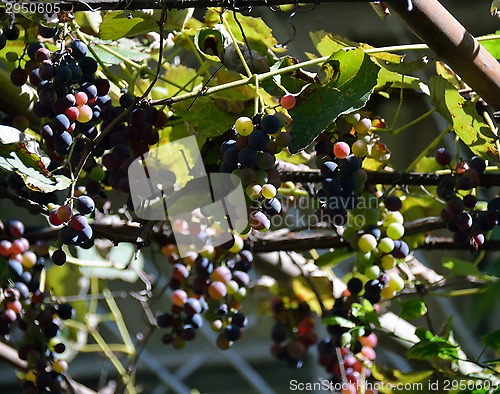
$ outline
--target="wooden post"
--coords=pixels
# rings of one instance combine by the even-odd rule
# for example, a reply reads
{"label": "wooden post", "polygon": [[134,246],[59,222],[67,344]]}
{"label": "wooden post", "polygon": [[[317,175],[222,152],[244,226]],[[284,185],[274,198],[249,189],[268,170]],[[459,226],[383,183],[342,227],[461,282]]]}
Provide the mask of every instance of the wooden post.
{"label": "wooden post", "polygon": [[413,9],[408,11],[406,3],[399,0],[387,2],[391,10],[396,11],[414,33],[424,42],[439,56],[474,90],[491,106],[498,112],[500,109],[500,63],[443,7],[438,0],[413,0]]}

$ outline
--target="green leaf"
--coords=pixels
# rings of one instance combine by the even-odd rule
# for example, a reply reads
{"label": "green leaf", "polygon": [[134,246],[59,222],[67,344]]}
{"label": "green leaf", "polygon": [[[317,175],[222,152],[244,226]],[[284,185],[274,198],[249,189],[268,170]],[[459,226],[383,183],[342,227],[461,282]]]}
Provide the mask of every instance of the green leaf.
{"label": "green leaf", "polygon": [[100,40],[94,40],[92,44],[101,44],[107,48],[108,48],[118,55],[118,57],[98,45],[94,45],[93,48],[98,58],[104,63],[108,65],[115,65],[123,63],[123,58],[136,62],[140,62],[146,59],[150,58],[150,54],[141,51],[140,48],[136,48],[138,44],[134,41],[129,39],[124,38],[115,42]]}
{"label": "green leaf", "polygon": [[401,312],[400,315],[403,319],[408,320],[419,318],[427,313],[427,308],[424,301],[420,299],[412,299],[404,301],[400,301],[398,302],[401,308]]}
{"label": "green leaf", "polygon": [[146,19],[142,17],[137,17],[129,18],[122,10],[117,12],[110,12],[104,15],[100,28],[100,38],[104,40],[115,40],[126,37],[131,36],[148,33],[152,31],[158,31],[158,24],[153,19]]}
{"label": "green leaf", "polygon": [[482,342],[485,346],[489,347],[495,350],[500,350],[500,329],[491,332],[485,335],[481,338]]}
{"label": "green leaf", "polygon": [[294,154],[309,145],[315,138],[336,120],[338,116],[361,108],[368,100],[377,82],[377,75],[380,68],[367,57],[361,49],[349,51],[340,50],[331,56],[324,66],[331,77],[329,81],[323,85],[316,83],[306,87],[300,96],[303,101],[298,104],[289,112],[293,119],[292,130],[292,142],[289,150]]}
{"label": "green leaf", "polygon": [[408,352],[408,358],[415,359],[431,359],[435,357],[448,360],[455,360],[458,356],[458,347],[444,338],[433,334],[429,331],[420,327],[416,329],[415,334],[422,340],[410,348]]}
{"label": "green leaf", "polygon": [[478,279],[494,281],[494,278],[484,273],[478,269],[475,265],[470,262],[458,259],[459,258],[454,258],[443,261],[443,266],[451,271],[454,275],[459,276],[470,276],[474,277]]}
{"label": "green leaf", "polygon": [[70,183],[70,179],[64,176],[51,174],[46,168],[51,161],[47,156],[40,148],[39,144],[34,138],[27,135],[12,127],[2,125],[0,128],[0,168],[10,172],[15,172],[22,177],[27,187],[32,190],[47,193],[57,190],[63,190],[69,187]]}
{"label": "green leaf", "polygon": [[429,85],[431,92],[431,96],[433,103],[440,114],[452,125],[457,136],[477,155],[485,159],[499,161],[499,153],[496,146],[496,137],[487,125],[476,111],[474,104],[462,98],[456,88],[450,83],[440,76],[433,76],[430,80]]}
{"label": "green leaf", "polygon": [[[482,41],[481,44],[491,55],[497,59],[500,59],[500,39],[496,39],[494,40]],[[498,35],[500,34],[500,30],[499,30],[494,33],[494,34]]]}
{"label": "green leaf", "polygon": [[[81,264],[80,269],[81,273],[86,277],[97,277],[101,279],[119,280],[132,283],[138,280],[138,272],[143,269],[144,263],[144,259],[142,254],[136,255],[136,251],[133,244],[125,243],[121,243],[112,248],[106,258],[101,257],[95,246],[87,250],[78,247],[78,259],[71,259],[73,263],[77,264],[82,261],[86,264]],[[88,266],[88,262],[96,264],[94,266]],[[103,266],[98,265],[109,265],[109,267]]]}
{"label": "green leaf", "polygon": [[352,328],[357,327],[355,323],[345,318],[338,316],[332,316],[322,319],[322,323],[324,324],[331,325],[338,325],[345,328]]}
{"label": "green leaf", "polygon": [[[172,106],[177,116],[181,117],[189,124],[196,134],[205,137],[212,137],[221,135],[234,125],[236,118],[235,114],[231,114],[218,108],[213,98],[212,97],[197,97],[193,104],[191,100],[177,103]],[[252,116],[249,111],[248,115]]]}
{"label": "green leaf", "polygon": [[319,267],[323,268],[324,267],[333,267],[342,262],[356,255],[356,252],[351,251],[342,249],[331,252],[327,252],[323,254],[317,259],[315,260],[315,264]]}
{"label": "green leaf", "polygon": [[220,63],[221,61],[220,57],[224,48],[223,43],[223,38],[221,32],[218,30],[205,28],[198,31],[194,39],[194,43],[199,52],[207,58],[213,61]]}
{"label": "green leaf", "polygon": [[[283,52],[285,48],[278,48],[277,46],[278,42],[272,33],[272,29],[266,25],[266,24],[260,17],[246,16],[237,13],[238,24],[234,17],[234,13],[225,13],[225,17],[231,30],[237,41],[241,43],[245,42],[242,33],[244,30],[246,39],[251,49],[256,51],[261,55],[266,55],[268,50],[270,49],[276,52]],[[216,16],[220,19],[220,15]]]}
{"label": "green leaf", "polygon": [[377,90],[396,89],[411,89],[417,91],[421,91],[426,94],[429,94],[429,90],[428,86],[419,79],[415,77],[404,75],[387,69],[382,67],[379,73],[377,83]]}

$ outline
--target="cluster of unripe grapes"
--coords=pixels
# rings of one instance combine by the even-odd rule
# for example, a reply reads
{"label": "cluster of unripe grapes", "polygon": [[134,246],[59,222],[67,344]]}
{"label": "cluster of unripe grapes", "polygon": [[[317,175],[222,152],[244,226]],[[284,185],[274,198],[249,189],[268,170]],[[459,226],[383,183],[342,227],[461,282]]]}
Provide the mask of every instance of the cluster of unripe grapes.
{"label": "cluster of unripe grapes", "polygon": [[476,156],[467,161],[462,161],[451,168],[452,158],[451,153],[444,148],[439,148],[434,155],[438,164],[452,169],[453,175],[442,177],[436,189],[437,195],[444,200],[446,205],[441,212],[441,217],[446,223],[448,228],[453,234],[453,240],[456,245],[461,246],[469,245],[473,251],[481,247],[485,241],[485,234],[494,229],[499,222],[500,216],[500,197],[494,197],[488,203],[478,200],[473,190],[479,186],[480,182],[479,175],[486,171],[486,161]]}
{"label": "cluster of unripe grapes", "polygon": [[219,149],[223,159],[220,170],[227,173],[233,173],[239,177],[245,189],[247,204],[251,210],[249,217],[251,228],[260,231],[265,231],[270,228],[271,224],[268,216],[279,214],[282,208],[281,202],[276,197],[277,191],[281,184],[280,174],[276,167],[276,161],[275,154],[280,152],[284,148],[288,146],[291,141],[290,133],[282,130],[284,123],[281,114],[262,116],[258,115],[251,119],[247,117],[241,117],[237,119],[234,126],[235,138],[225,141]]}
{"label": "cluster of unripe grapes", "polygon": [[213,331],[218,332],[216,344],[219,348],[224,350],[229,348],[242,337],[247,320],[244,314],[240,312],[241,302],[245,299],[250,279],[248,272],[252,268],[253,254],[247,250],[241,250],[235,253],[221,247],[215,248],[208,246],[199,254],[195,252],[189,253],[183,258],[179,257],[176,245],[168,244],[161,249],[173,266],[169,287],[172,292],[171,299],[172,303],[170,312],[159,314],[156,319],[158,327],[169,330],[163,335],[163,343],[172,345],[176,349],[184,348],[185,342],[196,338],[196,330],[202,326],[204,318],[208,320]]}
{"label": "cluster of unripe grapes", "polygon": [[[385,198],[380,210],[374,209],[358,209],[351,211],[351,215],[361,215],[365,219],[372,217],[373,221],[367,221],[361,226],[356,226],[354,218],[351,225],[345,228],[342,236],[349,241],[352,249],[357,251],[357,257],[356,270],[370,280],[376,280],[386,271],[389,275],[389,281],[382,288],[382,299],[392,299],[404,286],[404,282],[395,270],[397,263],[408,256],[410,251],[407,243],[402,238],[405,232],[403,215],[399,211],[402,206],[401,200],[395,194]],[[373,303],[377,303],[380,299],[379,295],[369,300]],[[373,216],[371,211],[375,211],[377,215]],[[374,201],[378,200],[373,196]]]}
{"label": "cluster of unripe grapes", "polygon": [[[92,214],[95,209],[95,203],[93,199],[86,195],[79,195],[73,199],[73,205],[77,212],[73,212],[72,206],[68,204],[62,205],[57,207],[52,204],[50,205],[51,211],[49,215],[49,221],[51,225],[58,227],[63,226],[59,231],[58,238],[60,244],[73,245],[82,247],[88,249],[94,245],[93,232],[92,228],[86,216]],[[66,261],[66,253],[61,249],[57,249],[52,255],[52,261],[59,266],[63,265]]]}
{"label": "cluster of unripe grapes", "polygon": [[285,302],[284,298],[276,298],[271,301],[271,308],[275,321],[274,325],[271,332],[271,338],[274,343],[271,349],[271,353],[277,360],[285,362],[291,368],[301,368],[303,362],[307,356],[309,347],[316,343],[318,338],[314,330],[315,326],[315,317],[308,304],[297,300],[292,300],[287,297]]}
{"label": "cluster of unripe grapes", "polygon": [[[0,262],[5,267],[0,274],[0,333],[11,345],[17,349],[19,358],[27,362],[27,371],[20,374],[23,384],[23,393],[51,392],[56,393],[61,392],[62,373],[66,371],[67,363],[58,356],[65,351],[66,346],[55,338],[59,335],[63,320],[73,317],[73,308],[68,304],[59,304],[47,301],[44,293],[40,291],[40,274],[45,266],[45,259],[37,255],[27,239],[23,237],[25,229],[24,224],[18,220],[9,220],[2,225],[3,238],[0,242]],[[38,248],[43,255],[48,251]]]}

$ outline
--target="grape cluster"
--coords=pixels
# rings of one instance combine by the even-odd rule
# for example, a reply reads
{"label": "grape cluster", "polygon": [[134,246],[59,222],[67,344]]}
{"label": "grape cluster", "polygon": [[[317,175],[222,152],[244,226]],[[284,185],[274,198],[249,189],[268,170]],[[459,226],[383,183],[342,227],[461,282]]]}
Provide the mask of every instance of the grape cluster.
{"label": "grape cluster", "polygon": [[[159,140],[159,130],[165,126],[167,118],[164,112],[152,107],[134,108],[124,120],[115,125],[111,131],[104,137],[92,152],[93,160],[89,160],[85,168],[88,174],[86,187],[88,192],[93,195],[99,194],[102,186],[109,186],[114,189],[126,193],[130,192],[128,173],[128,167],[134,160],[149,151],[149,146],[157,144]],[[135,98],[129,93],[124,93],[120,98],[120,106],[109,105],[102,114],[101,130],[106,129],[112,122],[128,108],[134,104]]]}
{"label": "grape cluster", "polygon": [[[64,225],[59,231],[58,237],[61,244],[74,245],[88,249],[94,245],[93,234],[92,228],[86,216],[92,214],[95,209],[95,203],[93,199],[86,195],[80,195],[74,198],[74,203],[77,213],[74,213],[71,205],[66,204],[58,207],[53,207],[49,215],[49,221],[51,225],[58,227]],[[52,255],[52,261],[58,266],[63,265],[66,261],[66,253],[61,249],[57,249]]]}
{"label": "grape cluster", "polygon": [[[402,238],[405,231],[404,224],[404,218],[400,211],[402,204],[400,198],[395,195],[386,196],[381,205],[375,195],[367,193],[363,193],[360,198],[366,206],[356,208],[350,211],[348,223],[341,236],[350,242],[351,248],[357,251],[356,270],[368,281],[378,280],[386,272],[389,276],[389,281],[378,292],[367,298],[370,302],[375,303],[380,301],[380,296],[385,299],[391,299],[404,288],[404,282],[395,269],[399,261],[406,258],[410,252],[409,246]],[[364,220],[355,220],[360,218]]]}
{"label": "grape cluster", "polygon": [[267,231],[271,225],[269,217],[280,213],[282,209],[281,201],[276,197],[277,191],[281,184],[280,174],[276,167],[276,161],[275,154],[280,152],[284,148],[288,146],[291,141],[290,133],[281,130],[284,125],[279,114],[274,115],[256,116],[252,119],[245,117],[241,117],[236,120],[234,127],[237,137],[226,141],[220,146],[220,153],[223,159],[220,170],[227,173],[233,173],[239,177],[245,189],[247,204],[250,208],[250,227],[259,231]]}
{"label": "grape cluster", "polygon": [[283,298],[276,298],[271,301],[271,307],[275,321],[274,325],[271,332],[271,337],[274,343],[271,349],[271,353],[278,361],[283,361],[291,368],[301,368],[302,364],[308,353],[308,348],[317,342],[318,337],[314,330],[315,324],[314,316],[308,304],[297,300],[286,299],[287,303]]}
{"label": "grape cluster", "polygon": [[[94,77],[98,66],[95,59],[87,55],[88,51],[86,44],[79,40],[72,40],[66,49],[53,52],[46,48],[44,44],[36,42],[28,45],[27,50],[30,61],[26,63],[34,66],[29,74],[29,82],[37,89],[38,99],[33,108],[34,114],[41,118],[45,118],[50,121],[43,125],[40,133],[44,139],[52,159],[62,162],[72,148],[76,156],[71,160],[75,165],[79,159],[78,154],[82,152],[85,145],[83,140],[73,143],[74,139],[80,134],[91,139],[95,138],[97,132],[90,120],[99,118],[103,109],[111,101],[108,95],[110,88],[109,80]],[[23,78],[15,79],[12,73],[11,78],[16,85],[27,83],[27,74]],[[21,74],[28,70],[15,69]]]}
{"label": "grape cluster", "polygon": [[[442,219],[446,222],[448,230],[453,233],[453,240],[456,245],[461,246],[469,245],[472,251],[478,250],[485,242],[485,234],[499,224],[500,214],[500,198],[496,197],[487,202],[486,210],[481,210],[481,205],[485,205],[478,201],[472,191],[479,186],[480,180],[479,175],[485,172],[486,163],[482,158],[475,156],[468,161],[461,161],[452,168],[453,174],[441,178],[436,190],[438,196],[447,202],[441,213]],[[452,160],[452,154],[444,148],[439,148],[435,154],[436,162],[442,166],[451,166]]]}
{"label": "grape cluster", "polygon": [[225,250],[221,247],[215,248],[207,246],[200,254],[193,252],[181,259],[178,255],[175,245],[167,244],[162,250],[173,266],[169,287],[172,292],[172,304],[170,312],[159,314],[156,319],[158,326],[169,330],[163,336],[163,343],[172,345],[176,350],[184,347],[186,341],[190,341],[196,338],[196,330],[202,326],[204,316],[210,323],[212,330],[219,333],[215,344],[221,349],[227,349],[243,336],[244,329],[247,324],[247,320],[244,314],[240,311],[241,303],[245,298],[250,280],[248,273],[252,266],[253,256],[248,250],[240,250],[236,252],[230,252],[241,248]]}
{"label": "grape cluster", "polygon": [[[331,375],[330,380],[333,385],[342,385],[344,393],[356,393],[361,386],[360,381],[369,378],[371,374],[370,367],[376,357],[374,349],[377,344],[377,336],[373,332],[370,325],[360,320],[353,312],[353,305],[362,303],[362,296],[366,299],[380,298],[381,292],[388,280],[385,274],[378,279],[369,281],[364,284],[360,279],[355,277],[350,279],[347,284],[347,289],[341,297],[335,300],[333,308],[324,314],[326,318],[331,317],[341,318],[336,323],[327,325],[328,336],[322,339],[318,344],[319,356],[319,362]],[[346,321],[354,323],[355,329],[342,323]],[[363,369],[366,375],[362,376]]]}
{"label": "grape cluster", "polygon": [[[370,118],[362,117],[358,112],[344,117],[348,126],[346,132],[333,142],[326,134],[320,135],[315,146],[316,156],[316,162],[321,171],[323,178],[322,187],[317,193],[324,205],[321,211],[321,218],[328,218],[331,223],[340,226],[346,223],[348,211],[357,206],[359,193],[363,190],[367,175],[362,166],[363,160],[369,153],[369,146],[367,142],[372,138],[366,134],[371,126]],[[353,131],[358,136],[354,138]]]}
{"label": "grape cluster", "polygon": [[[27,362],[28,369],[20,375],[23,381],[23,392],[61,392],[62,374],[67,370],[67,363],[58,356],[65,351],[66,347],[56,338],[60,332],[62,325],[62,321],[73,317],[73,307],[68,304],[57,304],[46,300],[44,294],[40,290],[40,274],[45,266],[46,262],[44,257],[38,257],[28,240],[23,237],[25,229],[23,223],[18,220],[8,220],[3,226],[3,238],[0,242],[0,262],[7,268],[0,273],[0,335],[6,338],[18,351],[19,358]],[[43,253],[47,252],[42,248],[38,248]]]}

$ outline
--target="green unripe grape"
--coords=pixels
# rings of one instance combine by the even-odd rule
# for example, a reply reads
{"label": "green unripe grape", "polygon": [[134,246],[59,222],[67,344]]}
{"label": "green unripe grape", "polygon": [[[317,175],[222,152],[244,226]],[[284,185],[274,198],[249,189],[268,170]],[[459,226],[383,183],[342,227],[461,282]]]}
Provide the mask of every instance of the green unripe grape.
{"label": "green unripe grape", "polygon": [[364,253],[362,252],[358,252],[357,257],[357,263],[358,269],[360,272],[364,272],[366,268],[370,267],[374,262],[375,261],[375,257],[373,253],[371,252]]}
{"label": "green unripe grape", "polygon": [[361,114],[357,112],[354,112],[344,115],[344,120],[351,125],[357,123],[361,118]]}
{"label": "green unripe grape", "polygon": [[235,129],[237,133],[243,136],[247,136],[251,134],[254,128],[254,127],[253,123],[251,119],[247,117],[241,117],[236,120],[235,125]]}
{"label": "green unripe grape", "polygon": [[383,269],[385,270],[389,270],[395,267],[396,263],[396,259],[391,255],[385,255],[380,259],[380,263]]}
{"label": "green unripe grape", "polygon": [[262,188],[262,186],[255,184],[253,185],[248,185],[245,191],[247,195],[250,199],[255,200],[259,198]]}
{"label": "green unripe grape", "polygon": [[386,253],[391,253],[394,248],[394,240],[388,237],[384,237],[379,241],[378,248],[381,252]]}
{"label": "green unripe grape", "polygon": [[363,157],[367,155],[368,153],[368,147],[366,141],[362,140],[358,140],[353,144],[351,149],[353,154],[358,157]]}
{"label": "green unripe grape", "polygon": [[368,132],[372,125],[372,123],[370,119],[368,118],[361,118],[359,121],[354,124],[353,125],[353,126],[356,131],[357,132],[363,134]]}
{"label": "green unripe grape", "polygon": [[390,280],[387,287],[392,290],[396,292],[399,292],[404,289],[404,281],[398,274],[394,272],[390,272],[389,274]]}
{"label": "green unripe grape", "polygon": [[255,183],[261,185],[263,185],[267,183],[268,181],[268,176],[266,171],[262,170],[257,170],[259,171],[256,171]]}
{"label": "green unripe grape", "polygon": [[376,265],[371,265],[364,270],[364,274],[371,280],[376,279],[380,276],[380,268]]}
{"label": "green unripe grape", "polygon": [[392,223],[387,227],[386,232],[387,236],[392,239],[395,240],[399,239],[403,236],[405,231],[404,226],[400,223]]}
{"label": "green unripe grape", "polygon": [[388,287],[384,287],[386,288],[382,289],[380,296],[384,299],[390,300],[394,298],[396,294],[396,291]]}
{"label": "green unripe grape", "polygon": [[392,211],[387,213],[384,220],[384,224],[387,225],[391,223],[400,223],[400,224],[404,223],[404,218],[400,211]]}
{"label": "green unripe grape", "polygon": [[373,251],[376,247],[377,245],[377,241],[375,237],[371,234],[364,234],[359,238],[358,243],[358,248],[363,252],[369,252]]}
{"label": "green unripe grape", "polygon": [[[355,234],[357,230],[357,228],[353,226],[352,226],[347,227],[346,225],[346,227],[343,233],[342,232],[342,237],[346,240],[348,240],[352,238]],[[350,223],[349,221],[348,219],[348,223]]]}
{"label": "green unripe grape", "polygon": [[379,219],[379,211],[376,209],[367,209],[362,213],[364,214],[365,222],[366,225],[376,225]]}
{"label": "green unripe grape", "polygon": [[105,177],[105,172],[103,168],[99,166],[95,166],[97,167],[93,167],[90,173],[90,178],[95,181],[98,182],[102,181]]}
{"label": "green unripe grape", "polygon": [[277,190],[276,190],[275,186],[270,184],[266,184],[262,186],[261,194],[264,198],[269,199],[274,198],[276,195]]}

